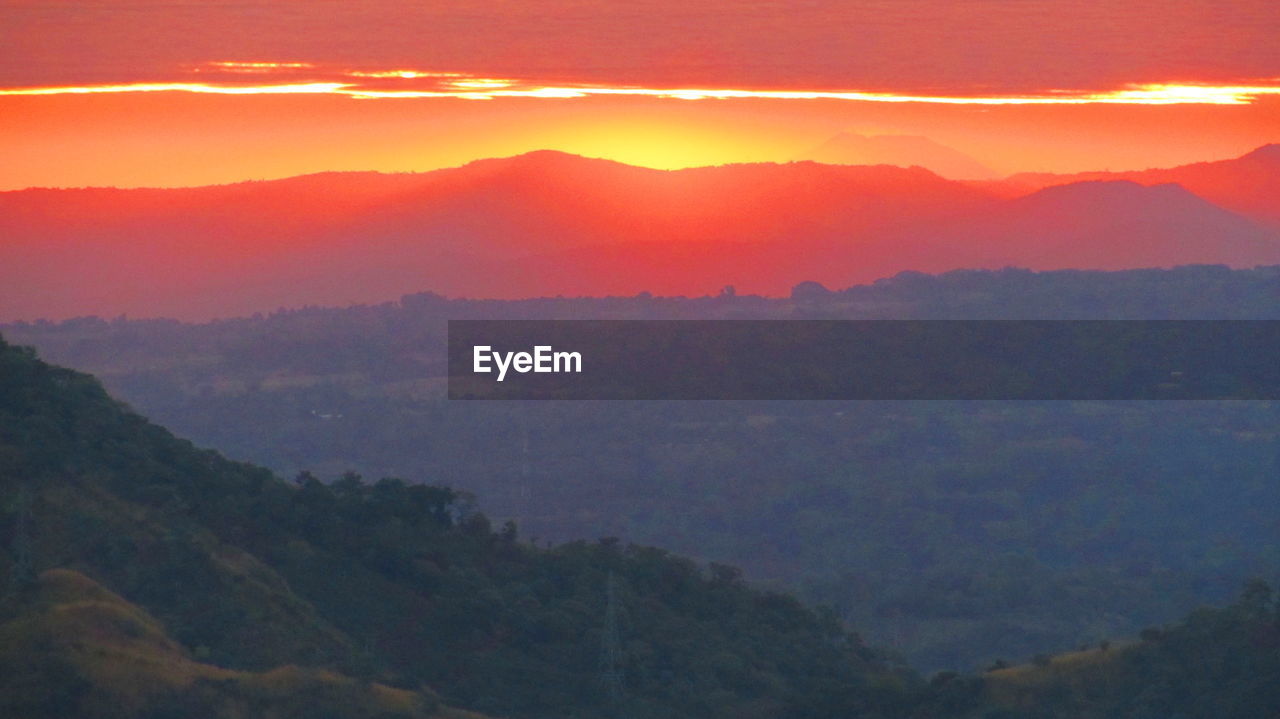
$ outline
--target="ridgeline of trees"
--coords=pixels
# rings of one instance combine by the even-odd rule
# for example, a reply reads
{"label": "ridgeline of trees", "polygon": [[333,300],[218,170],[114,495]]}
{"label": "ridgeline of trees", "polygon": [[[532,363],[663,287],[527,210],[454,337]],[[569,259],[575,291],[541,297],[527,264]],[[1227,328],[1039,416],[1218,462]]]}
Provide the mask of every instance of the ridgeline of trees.
{"label": "ridgeline of trees", "polygon": [[1109,644],[1056,657],[1042,656],[1030,665],[998,670],[984,675],[984,702],[999,708],[985,715],[1027,719],[1212,719],[1239,719],[1280,716],[1280,606],[1267,582],[1254,580],[1249,582],[1235,602],[1221,609],[1200,608],[1174,626],[1145,628],[1138,641],[1113,648]]}

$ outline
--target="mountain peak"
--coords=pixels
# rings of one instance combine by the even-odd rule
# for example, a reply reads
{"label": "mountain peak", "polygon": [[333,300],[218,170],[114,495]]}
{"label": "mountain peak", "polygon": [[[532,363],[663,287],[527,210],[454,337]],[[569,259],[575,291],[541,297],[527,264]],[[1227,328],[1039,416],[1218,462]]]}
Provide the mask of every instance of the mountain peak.
{"label": "mountain peak", "polygon": [[590,159],[583,156],[559,150],[549,149],[540,149],[530,151],[507,158],[514,161],[573,161]]}
{"label": "mountain peak", "polygon": [[585,156],[558,150],[541,149],[510,156],[479,159],[457,168],[453,168],[441,171],[446,173],[456,170],[467,172],[479,172],[483,174],[514,172],[518,174],[577,173],[585,172],[590,173],[606,168],[625,168],[637,170],[645,169],[612,160]]}
{"label": "mountain peak", "polygon": [[1280,143],[1267,143],[1238,158],[1242,160],[1256,160],[1280,163]]}
{"label": "mountain peak", "polygon": [[854,165],[876,165],[885,164],[903,167],[920,166],[947,179],[992,179],[997,175],[970,156],[922,136],[904,135],[863,135],[852,132],[842,132],[828,139],[822,144],[797,158],[831,164]]}
{"label": "mountain peak", "polygon": [[1094,198],[1110,196],[1136,197],[1146,193],[1147,187],[1129,179],[1085,180],[1046,187],[1038,191],[1031,196],[1062,198]]}
{"label": "mountain peak", "polygon": [[514,166],[583,166],[620,165],[625,164],[602,158],[591,157],[553,149],[538,149],[507,157],[482,159],[468,164],[483,164],[487,163]]}
{"label": "mountain peak", "polygon": [[1115,180],[1089,180],[1047,187],[1014,202],[1079,208],[1082,212],[1091,208],[1127,212],[1136,211],[1142,208],[1164,208],[1170,211],[1184,211],[1197,208],[1219,209],[1177,183],[1165,183],[1146,185],[1125,179]]}

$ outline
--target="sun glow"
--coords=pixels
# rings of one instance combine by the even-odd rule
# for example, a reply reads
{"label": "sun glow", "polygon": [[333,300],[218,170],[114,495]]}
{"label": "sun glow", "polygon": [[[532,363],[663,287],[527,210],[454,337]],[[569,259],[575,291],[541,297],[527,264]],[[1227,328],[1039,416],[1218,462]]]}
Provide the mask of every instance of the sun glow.
{"label": "sun glow", "polygon": [[207,63],[207,65],[215,67],[233,69],[269,69],[296,68],[311,68],[316,66],[312,63],[304,62],[255,62],[233,61],[217,61]]}
{"label": "sun glow", "polygon": [[315,64],[304,62],[254,62],[220,61],[207,63],[194,71],[213,71],[244,74],[267,74],[287,70],[301,70],[314,68]]}
{"label": "sun glow", "polygon": [[486,90],[497,89],[513,86],[515,82],[511,80],[501,79],[474,78],[450,81],[449,85],[460,88]]}
{"label": "sun glow", "polygon": [[465,77],[463,73],[445,72],[435,72],[412,70],[362,71],[356,70],[350,70],[342,73],[344,76],[356,78],[399,79],[442,78],[454,78]]}

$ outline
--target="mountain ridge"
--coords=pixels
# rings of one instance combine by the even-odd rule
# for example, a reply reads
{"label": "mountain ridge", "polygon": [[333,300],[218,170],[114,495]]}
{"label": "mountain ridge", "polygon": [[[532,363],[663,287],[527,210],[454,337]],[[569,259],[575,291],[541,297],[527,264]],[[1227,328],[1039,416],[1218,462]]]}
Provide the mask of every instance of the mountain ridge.
{"label": "mountain ridge", "polygon": [[[1280,260],[1261,236],[1280,236],[1280,225],[1249,231],[1237,217],[1204,204],[1204,196],[1170,191],[1110,193],[1075,209],[1076,216],[1018,214],[1041,187],[1027,186],[1003,200],[991,184],[949,181],[921,167],[827,165],[813,162],[753,163],[663,171],[553,151],[541,151],[425,173],[322,173],[280,180],[186,189],[35,190],[0,195],[0,299],[9,320],[93,314],[209,318],[301,305],[370,302],[429,289],[452,295],[497,297],[659,293],[700,294],[733,284],[741,291],[779,295],[806,278],[844,286],[910,270],[936,272],[1001,263],[1047,269],[1090,269],[1211,263],[1239,266]],[[1040,248],[1034,238],[1059,234],[1076,225],[1093,227],[1092,254],[1071,255],[1062,243]],[[1188,220],[1181,225],[1139,212],[1154,196],[1169,197],[1168,211]],[[1124,246],[1123,233],[1131,232],[1135,217],[1148,220],[1144,253]],[[1092,178],[1163,184],[1124,177]]]}
{"label": "mountain ridge", "polygon": [[1274,224],[1280,224],[1280,143],[1268,143],[1235,158],[1191,163],[1174,167],[1127,171],[1098,171],[1066,174],[1044,173],[1019,173],[989,184],[977,183],[985,189],[1017,194],[1035,189],[1085,180],[1129,180],[1145,185],[1172,183],[1181,184],[1189,191],[1225,208]]}
{"label": "mountain ridge", "polygon": [[889,164],[901,166],[922,166],[950,180],[985,180],[998,178],[997,173],[965,154],[922,136],[898,135],[863,135],[851,132],[842,132],[828,139],[818,146],[798,156],[797,159],[814,160],[830,164],[858,165],[867,164]]}

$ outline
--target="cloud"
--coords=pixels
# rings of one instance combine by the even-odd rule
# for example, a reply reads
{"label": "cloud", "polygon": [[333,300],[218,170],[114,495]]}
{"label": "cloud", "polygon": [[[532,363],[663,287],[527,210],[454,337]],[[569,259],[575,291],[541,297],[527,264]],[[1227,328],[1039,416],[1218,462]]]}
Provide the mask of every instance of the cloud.
{"label": "cloud", "polygon": [[[151,92],[178,92],[233,95],[328,94],[363,99],[451,98],[467,99],[523,98],[568,99],[600,96],[657,98],[687,100],[745,99],[780,100],[832,100],[858,102],[966,105],[1074,105],[1097,104],[1140,105],[1246,105],[1265,95],[1280,95],[1280,80],[1222,84],[1188,83],[1136,83],[1113,89],[1046,90],[1013,94],[920,94],[903,92],[793,88],[769,89],[718,87],[657,87],[576,83],[551,84],[531,79],[483,77],[461,72],[412,69],[336,69],[308,62],[240,61],[210,61],[188,69],[191,74],[232,76],[228,79],[197,82],[149,82],[0,88],[0,95],[23,96]],[[262,82],[244,85],[236,76],[249,73]]]}

